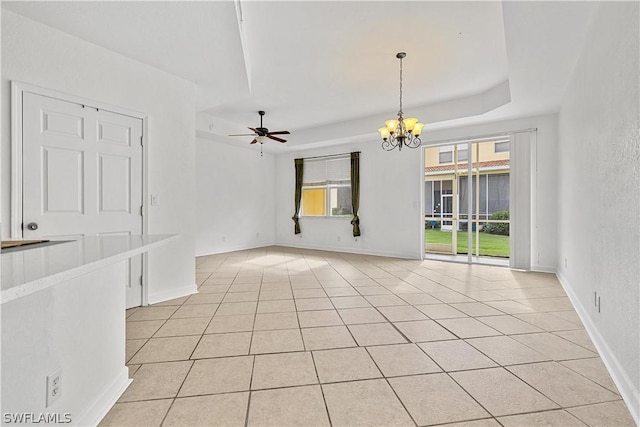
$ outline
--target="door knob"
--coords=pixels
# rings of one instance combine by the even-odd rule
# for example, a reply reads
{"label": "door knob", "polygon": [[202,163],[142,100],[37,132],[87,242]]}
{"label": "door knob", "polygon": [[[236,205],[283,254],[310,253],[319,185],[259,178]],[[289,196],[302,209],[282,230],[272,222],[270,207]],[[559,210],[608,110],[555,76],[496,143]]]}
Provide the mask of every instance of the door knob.
{"label": "door knob", "polygon": [[38,224],[34,222],[32,222],[28,224],[27,227],[29,230],[34,231],[38,229]]}

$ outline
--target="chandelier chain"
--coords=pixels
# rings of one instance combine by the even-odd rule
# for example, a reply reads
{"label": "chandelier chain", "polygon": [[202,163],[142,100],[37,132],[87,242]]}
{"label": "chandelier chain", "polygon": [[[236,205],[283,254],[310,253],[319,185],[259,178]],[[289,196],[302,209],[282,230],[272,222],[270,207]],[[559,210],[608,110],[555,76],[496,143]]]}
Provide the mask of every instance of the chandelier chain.
{"label": "chandelier chain", "polygon": [[403,59],[401,56],[400,61],[400,99],[399,97],[400,103],[400,109],[398,115],[401,116],[402,116],[403,111],[402,110],[402,100],[403,78],[403,66],[402,68],[403,63]]}

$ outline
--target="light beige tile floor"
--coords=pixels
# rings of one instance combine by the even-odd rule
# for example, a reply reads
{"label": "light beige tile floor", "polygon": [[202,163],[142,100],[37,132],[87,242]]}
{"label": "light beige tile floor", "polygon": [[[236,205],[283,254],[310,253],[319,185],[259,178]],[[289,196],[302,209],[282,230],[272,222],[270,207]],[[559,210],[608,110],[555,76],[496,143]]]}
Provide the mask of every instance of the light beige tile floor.
{"label": "light beige tile floor", "polygon": [[127,311],[126,359],[133,382],[100,424],[104,426],[349,426],[353,425],[462,426],[634,426],[633,420],[556,277],[548,274],[514,272],[505,268],[400,259],[274,247],[197,258],[198,294]]}

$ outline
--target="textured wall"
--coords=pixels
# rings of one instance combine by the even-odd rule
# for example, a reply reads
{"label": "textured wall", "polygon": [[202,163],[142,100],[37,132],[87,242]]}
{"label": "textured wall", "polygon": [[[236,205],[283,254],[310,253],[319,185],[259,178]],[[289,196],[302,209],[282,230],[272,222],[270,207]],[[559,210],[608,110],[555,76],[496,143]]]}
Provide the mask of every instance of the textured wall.
{"label": "textured wall", "polygon": [[275,239],[275,160],[274,155],[266,153],[261,157],[257,146],[252,146],[249,150],[248,139],[239,138],[237,147],[232,145],[199,138],[196,142],[196,208],[197,232],[195,242],[197,256],[269,245],[273,244]]}
{"label": "textured wall", "polygon": [[[420,200],[423,189],[423,176],[420,169],[422,150],[405,148],[401,152],[396,151],[388,152],[384,151],[377,140],[319,149],[304,150],[278,155],[276,161],[276,242],[288,246],[414,258],[419,258],[424,220],[420,208]],[[300,219],[302,234],[294,235],[294,224],[291,218],[294,212],[294,189],[295,185],[294,158],[347,153],[360,150],[360,180],[361,188],[359,218],[362,235],[356,239],[352,234],[352,226],[349,218],[304,217]]]}
{"label": "textured wall", "polygon": [[[594,335],[600,338],[604,358],[609,360],[610,367],[629,403],[634,408],[637,422],[640,384],[640,295],[640,119],[639,2],[605,3],[599,6],[583,50],[564,98],[559,117],[558,265],[559,275],[572,294]],[[601,313],[594,306],[594,291],[601,295]]]}

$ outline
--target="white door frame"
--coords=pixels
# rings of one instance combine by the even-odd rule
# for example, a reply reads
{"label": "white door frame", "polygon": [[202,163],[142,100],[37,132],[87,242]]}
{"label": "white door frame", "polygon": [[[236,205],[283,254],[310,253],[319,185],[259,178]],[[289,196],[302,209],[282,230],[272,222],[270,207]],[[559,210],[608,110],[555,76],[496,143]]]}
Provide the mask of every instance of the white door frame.
{"label": "white door frame", "polygon": [[[147,183],[148,155],[146,148],[148,141],[148,114],[101,102],[17,81],[11,81],[11,172],[10,235],[11,239],[19,240],[23,238],[22,228],[23,210],[23,184],[22,180],[23,168],[23,144],[22,125],[23,121],[22,106],[23,93],[28,92],[43,96],[92,107],[98,109],[132,117],[142,120],[142,198],[143,202],[142,213],[142,231],[144,235],[148,234],[148,223],[146,219],[148,214],[148,187]],[[142,305],[148,305],[148,289],[147,285],[148,269],[148,255],[144,252],[142,270]]]}
{"label": "white door frame", "polygon": [[[520,245],[525,253],[522,259],[529,260],[528,266],[516,268],[538,271],[536,267],[539,259],[534,260],[533,253],[536,253],[537,243],[537,235],[535,231],[537,227],[537,207],[535,199],[537,176],[537,127],[515,130],[509,130],[479,135],[456,138],[449,138],[430,141],[422,143],[421,176],[421,186],[420,197],[422,209],[421,235],[424,236],[424,212],[425,196],[424,192],[425,172],[425,161],[426,149],[438,146],[478,142],[498,136],[509,135],[511,143],[510,149],[512,165],[515,165],[514,149],[515,145],[514,140],[516,134],[528,134],[529,142],[527,147],[521,150],[520,155],[525,158],[521,160],[523,166],[526,166],[528,177],[525,183],[529,193],[526,198],[527,207],[522,214],[527,217],[524,227],[529,229],[521,231],[525,242],[515,242],[514,233],[510,233],[510,268],[514,268],[512,264],[515,256],[516,245]],[[510,201],[512,222],[514,219],[516,202],[513,193],[515,187],[513,171],[515,168],[510,171]],[[423,240],[421,244],[421,259],[426,259],[426,244]],[[466,264],[473,264],[471,249]],[[471,162],[468,166],[468,174],[471,178]],[[472,212],[471,196],[469,200],[469,212]],[[468,233],[468,239],[471,248],[471,233]],[[469,183],[473,182],[470,177]],[[471,223],[471,217],[468,222]]]}

